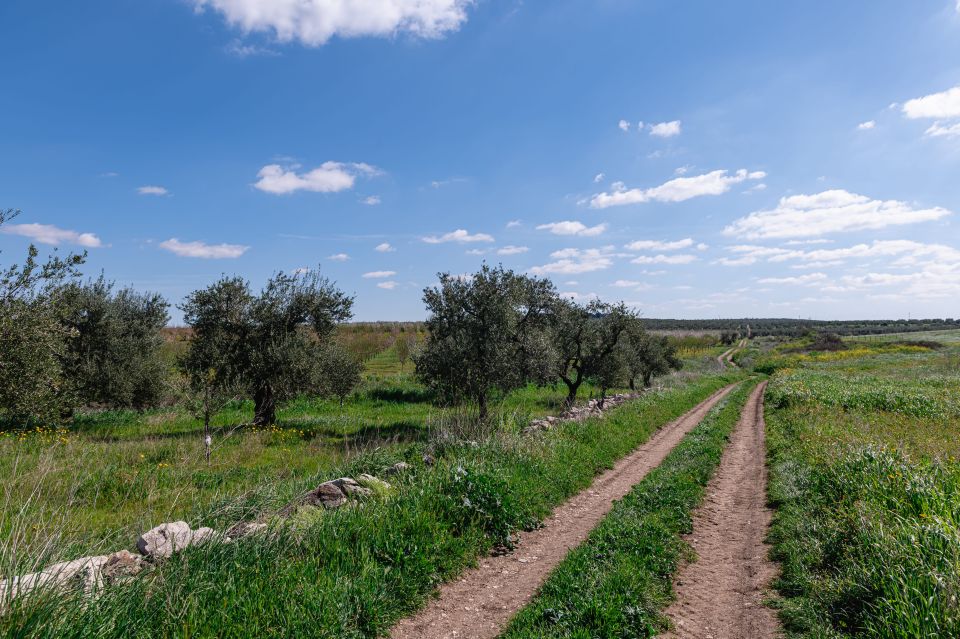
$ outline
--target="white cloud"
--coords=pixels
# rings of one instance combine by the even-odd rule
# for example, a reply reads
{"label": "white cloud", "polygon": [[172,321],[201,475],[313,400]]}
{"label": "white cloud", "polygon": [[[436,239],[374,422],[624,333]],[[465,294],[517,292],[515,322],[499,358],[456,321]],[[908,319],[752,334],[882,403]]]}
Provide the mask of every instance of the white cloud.
{"label": "white cloud", "polygon": [[584,294],[574,291],[565,291],[557,293],[560,297],[567,298],[573,300],[590,300],[599,299],[599,296],[594,292]]}
{"label": "white cloud", "polygon": [[385,242],[376,246],[374,250],[378,252],[386,253],[389,252],[394,252],[396,249],[389,243]]}
{"label": "white cloud", "polygon": [[169,191],[165,188],[161,186],[153,185],[146,185],[144,186],[138,187],[137,192],[141,195],[145,195],[164,196],[169,194]]}
{"label": "white cloud", "polygon": [[892,200],[885,201],[875,200],[843,190],[830,190],[812,195],[797,195],[781,198],[778,207],[772,210],[754,212],[735,221],[724,229],[723,234],[748,239],[814,237],[830,233],[881,228],[940,219],[952,213],[944,208],[914,209],[904,202]]}
{"label": "white cloud", "polygon": [[200,10],[210,7],[222,14],[231,25],[245,32],[271,32],[280,42],[298,41],[307,46],[321,46],[334,36],[346,38],[368,36],[388,37],[403,33],[422,38],[437,38],[458,30],[467,19],[467,8],[473,4],[473,0],[194,0],[195,7]]}
{"label": "white cloud", "polygon": [[259,190],[274,194],[288,194],[303,190],[313,192],[331,193],[350,189],[354,186],[357,176],[374,176],[381,173],[377,168],[365,163],[347,163],[328,161],[316,168],[304,173],[296,173],[297,166],[284,167],[278,164],[265,165],[257,174],[258,180],[253,186]]}
{"label": "white cloud", "polygon": [[553,274],[563,274],[572,275],[603,270],[613,265],[612,254],[613,247],[604,247],[599,249],[581,249],[571,248],[563,249],[553,252],[550,257],[557,261],[540,266],[536,266],[530,269],[531,273],[538,275]]}
{"label": "white cloud", "polygon": [[[694,241],[691,237],[676,241],[638,240],[625,245],[625,249],[636,251],[672,251],[687,248],[694,245]],[[703,245],[705,249],[707,245]]]}
{"label": "white cloud", "polygon": [[234,39],[224,48],[229,54],[239,58],[245,58],[255,56],[278,56],[279,52],[269,48],[255,44],[246,43],[238,39]]}
{"label": "white cloud", "polygon": [[697,256],[688,254],[670,255],[659,254],[654,256],[640,256],[631,260],[631,263],[638,264],[662,264],[677,265],[688,264],[698,260]]}
{"label": "white cloud", "polygon": [[603,223],[592,227],[588,227],[579,221],[562,221],[547,224],[537,225],[536,230],[545,230],[557,235],[573,235],[585,237],[591,237],[600,235],[607,229],[607,225]]}
{"label": "white cloud", "polygon": [[391,277],[396,275],[396,272],[391,270],[384,270],[380,271],[373,271],[364,273],[361,277],[368,279],[381,279]]}
{"label": "white cloud", "polygon": [[343,253],[340,253],[328,256],[327,260],[343,262],[350,260],[350,255]]}
{"label": "white cloud", "polygon": [[857,128],[860,130],[870,130],[875,128],[876,122],[872,120],[860,123]]}
{"label": "white cloud", "polygon": [[809,285],[818,283],[828,279],[826,274],[818,272],[800,276],[776,278],[762,278],[757,281],[761,284],[777,284],[800,285]]}
{"label": "white cloud", "polygon": [[621,288],[628,288],[637,291],[646,291],[655,288],[648,283],[639,281],[631,280],[618,279],[611,284],[612,287]]}
{"label": "white cloud", "polygon": [[52,245],[73,244],[89,248],[97,248],[102,246],[101,240],[97,235],[87,232],[83,233],[71,230],[63,229],[51,225],[32,223],[24,224],[7,224],[0,227],[0,232],[27,237],[39,243]]}
{"label": "white cloud", "polygon": [[389,280],[387,281],[383,281],[376,284],[377,287],[382,289],[391,290],[395,289],[397,287],[398,283],[394,281]]}
{"label": "white cloud", "polygon": [[481,256],[487,254],[488,250],[484,249],[480,249],[474,248],[475,249],[470,249],[466,251],[467,255],[477,256]]}
{"label": "white cloud", "polygon": [[373,196],[369,196],[363,199],[362,202],[363,204],[371,206],[379,205],[381,202],[381,197],[374,195]]}
{"label": "white cloud", "polygon": [[960,122],[952,124],[945,125],[939,122],[936,122],[925,131],[925,134],[929,137],[947,137],[949,138],[960,137]]}
{"label": "white cloud", "polygon": [[605,174],[601,172],[596,175],[593,180],[594,183],[598,183],[602,182],[605,178]]}
{"label": "white cloud", "polygon": [[495,242],[494,238],[490,235],[482,233],[471,234],[467,231],[463,229],[458,229],[440,236],[431,236],[423,237],[422,241],[431,244],[435,244],[451,242],[465,243],[482,242]]}
{"label": "white cloud", "polygon": [[521,220],[511,220],[506,224],[506,228],[514,228],[522,226],[522,224]]}
{"label": "white cloud", "polygon": [[902,110],[906,117],[911,119],[930,118],[940,119],[960,117],[960,85],[948,90],[909,100],[903,105]]}
{"label": "white cloud", "polygon": [[159,243],[159,247],[180,256],[207,259],[231,259],[241,257],[250,247],[248,246],[222,243],[218,244],[207,244],[200,241],[182,242],[175,237]]}
{"label": "white cloud", "polygon": [[681,120],[673,120],[675,121],[665,122],[650,125],[650,135],[665,138],[673,137],[679,135],[681,132]]}
{"label": "white cloud", "polygon": [[618,124],[618,126],[623,132],[629,131],[631,125],[628,121],[621,119]]}
{"label": "white cloud", "polygon": [[727,170],[718,170],[697,176],[674,178],[659,186],[646,189],[637,188],[626,190],[621,183],[615,183],[613,192],[596,194],[590,201],[590,206],[597,209],[632,204],[644,203],[652,201],[667,202],[679,202],[700,196],[724,194],[734,185],[749,180],[759,180],[766,177],[766,173],[761,171],[749,172],[745,169],[741,169],[731,176]]}
{"label": "white cloud", "polygon": [[529,247],[523,246],[517,246],[509,245],[501,248],[497,250],[497,254],[502,255],[515,255],[525,253],[529,251]]}

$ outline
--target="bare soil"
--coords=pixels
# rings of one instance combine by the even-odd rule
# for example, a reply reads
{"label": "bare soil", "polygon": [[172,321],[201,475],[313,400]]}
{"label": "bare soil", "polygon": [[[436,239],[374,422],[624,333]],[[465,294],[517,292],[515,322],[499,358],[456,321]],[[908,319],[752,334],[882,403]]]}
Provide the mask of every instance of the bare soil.
{"label": "bare soil", "polygon": [[417,614],[398,623],[391,631],[391,639],[491,639],[499,635],[516,612],[530,601],[553,568],[574,548],[586,539],[589,533],[611,509],[614,501],[625,496],[637,482],[658,465],[691,429],[732,389],[732,385],[717,392],[677,420],[661,428],[643,445],[594,480],[592,485],[555,510],[540,529],[522,535],[514,551],[508,555],[487,557],[480,560],[479,566],[465,572],[458,580],[442,585],[436,598]]}
{"label": "bare soil", "polygon": [[666,611],[675,629],[665,637],[708,639],[762,639],[778,636],[776,613],[762,602],[768,595],[769,584],[776,574],[776,566],[768,557],[768,547],[764,542],[771,518],[771,511],[766,505],[767,471],[765,461],[763,402],[764,382],[751,394],[720,463],[717,473],[708,485],[706,501],[694,514],[693,533],[688,538],[699,559],[680,570],[675,583],[676,600]]}

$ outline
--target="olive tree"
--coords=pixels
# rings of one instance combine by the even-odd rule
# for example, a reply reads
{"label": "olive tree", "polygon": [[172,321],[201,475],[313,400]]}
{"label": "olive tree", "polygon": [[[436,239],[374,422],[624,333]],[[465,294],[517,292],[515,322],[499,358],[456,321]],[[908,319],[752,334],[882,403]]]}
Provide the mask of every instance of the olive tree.
{"label": "olive tree", "polygon": [[583,305],[567,299],[557,299],[552,317],[553,323],[552,335],[555,352],[555,374],[568,387],[567,405],[575,403],[579,389],[583,382],[604,370],[608,359],[613,356],[621,336],[631,321],[635,319],[633,313],[622,303],[615,305],[595,300]]}
{"label": "olive tree", "polygon": [[401,372],[403,371],[406,363],[409,360],[411,352],[411,342],[412,338],[404,334],[398,334],[394,341],[394,347],[395,353],[401,366]]}
{"label": "olive tree", "polygon": [[323,357],[325,348],[337,324],[350,318],[353,299],[337,288],[333,282],[315,272],[288,274],[281,272],[270,278],[259,294],[253,293],[248,282],[239,277],[225,277],[208,287],[191,293],[182,307],[186,323],[194,330],[191,346],[180,362],[183,369],[198,388],[202,385],[201,378],[213,369],[217,385],[234,385],[244,389],[244,394],[254,400],[254,424],[275,423],[277,404],[305,392],[322,392],[324,382]]}
{"label": "olive tree", "polygon": [[555,293],[550,282],[515,273],[500,266],[494,268],[484,264],[480,271],[469,277],[459,277],[441,272],[439,285],[424,289],[424,301],[430,314],[426,324],[429,338],[414,358],[417,374],[421,381],[448,401],[472,400],[476,403],[481,420],[487,420],[489,394],[494,391],[506,392],[544,374],[548,360],[539,348],[550,345],[543,335],[547,326],[547,312]]}
{"label": "olive tree", "polygon": [[[63,258],[53,255],[42,263],[38,261],[39,251],[30,244],[24,263],[0,268],[0,419],[12,422],[57,421],[72,408],[71,394],[63,375],[62,362],[71,332],[58,321],[52,290],[79,275],[78,270],[86,255],[69,254]],[[20,214],[14,210],[0,210],[0,226]]]}
{"label": "olive tree", "polygon": [[627,373],[629,388],[635,390],[637,377],[641,379],[644,387],[650,387],[653,377],[667,374],[674,370],[680,370],[684,363],[676,356],[676,347],[672,344],[667,336],[654,335],[644,331],[637,321],[629,325],[621,342],[621,354]]}
{"label": "olive tree", "polygon": [[339,344],[331,344],[323,351],[322,369],[324,373],[324,386],[325,394],[338,398],[342,409],[345,400],[361,382],[362,377],[363,365]]}
{"label": "olive tree", "polygon": [[129,287],[114,292],[114,284],[101,277],[84,283],[72,282],[61,287],[55,292],[59,318],[72,335],[63,358],[64,372],[81,403],[102,405],[114,408],[131,408],[142,409],[159,404],[167,389],[168,371],[161,352],[163,341],[161,330],[169,321],[168,304],[159,294],[140,293]]}

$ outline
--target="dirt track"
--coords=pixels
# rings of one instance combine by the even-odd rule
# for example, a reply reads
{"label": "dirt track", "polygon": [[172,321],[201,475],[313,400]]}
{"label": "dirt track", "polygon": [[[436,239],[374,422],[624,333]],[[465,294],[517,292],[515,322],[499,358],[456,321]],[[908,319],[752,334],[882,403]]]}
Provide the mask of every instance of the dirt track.
{"label": "dirt track", "polygon": [[766,479],[763,409],[764,382],[751,395],[721,461],[718,471],[708,486],[706,501],[695,513],[690,541],[699,559],[684,567],[675,581],[676,601],[666,611],[676,629],[665,636],[678,638],[717,639],[763,639],[777,636],[778,628],[775,612],[762,604],[771,580],[776,575],[776,567],[769,559],[764,540],[772,514],[766,506]]}
{"label": "dirt track", "polygon": [[743,339],[736,345],[727,350],[717,357],[717,361],[721,369],[734,366],[733,357],[739,351],[746,347],[747,339]]}
{"label": "dirt track", "polygon": [[481,559],[479,566],[464,573],[461,578],[441,586],[438,597],[417,614],[398,623],[391,632],[391,639],[476,639],[497,637],[515,613],[530,601],[553,568],[575,547],[580,544],[609,511],[614,501],[623,497],[651,470],[657,466],[692,428],[700,422],[714,405],[732,389],[733,384],[717,392],[680,418],[657,431],[647,442],[596,479],[590,487],[559,507],[545,522],[541,529],[523,534],[514,552],[508,555]]}

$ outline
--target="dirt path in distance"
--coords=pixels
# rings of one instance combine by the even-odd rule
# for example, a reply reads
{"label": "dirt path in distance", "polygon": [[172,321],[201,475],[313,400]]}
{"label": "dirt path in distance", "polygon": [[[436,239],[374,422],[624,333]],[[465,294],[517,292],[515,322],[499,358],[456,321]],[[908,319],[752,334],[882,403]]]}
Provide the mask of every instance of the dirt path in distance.
{"label": "dirt path in distance", "polygon": [[779,627],[775,612],[762,603],[778,568],[768,557],[768,546],[763,542],[772,516],[766,505],[767,471],[765,461],[763,403],[764,381],[752,393],[735,428],[716,474],[708,485],[706,501],[694,514],[692,535],[688,538],[699,558],[681,569],[675,581],[676,600],[666,611],[675,629],[665,637],[691,639],[761,639],[777,637]]}
{"label": "dirt path in distance", "polygon": [[671,451],[735,385],[730,385],[718,391],[679,418],[656,431],[647,442],[622,459],[610,470],[597,477],[591,486],[557,508],[540,529],[522,534],[515,550],[510,555],[482,557],[478,567],[467,571],[458,579],[442,585],[438,596],[414,616],[400,621],[391,631],[390,639],[493,639],[499,635],[516,612],[530,601],[551,571],[571,550],[584,541],[590,532],[610,510],[614,501],[622,498],[650,471],[660,464]]}
{"label": "dirt path in distance", "polygon": [[721,369],[731,367],[735,367],[736,365],[733,361],[733,356],[738,352],[746,347],[748,339],[742,339],[738,344],[727,350],[717,357],[717,361]]}

